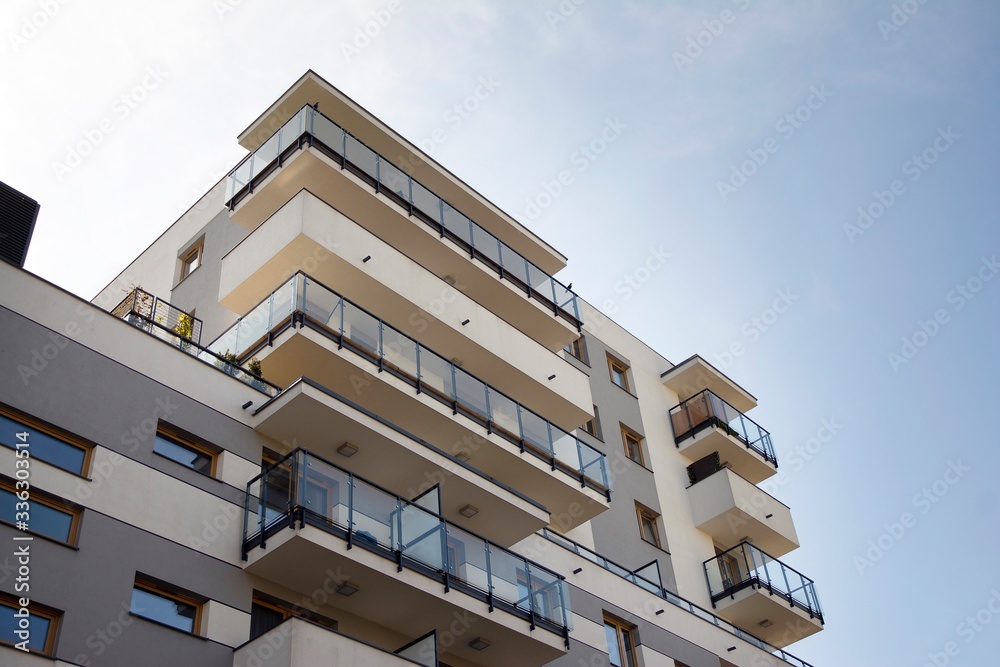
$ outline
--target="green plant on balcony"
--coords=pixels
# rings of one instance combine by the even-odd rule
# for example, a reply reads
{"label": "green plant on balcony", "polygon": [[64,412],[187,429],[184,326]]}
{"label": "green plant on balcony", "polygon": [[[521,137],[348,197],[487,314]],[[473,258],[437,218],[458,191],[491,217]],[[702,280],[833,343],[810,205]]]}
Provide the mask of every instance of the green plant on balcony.
{"label": "green plant on balcony", "polygon": [[181,349],[186,351],[190,346],[190,342],[193,336],[194,322],[192,317],[185,313],[181,313],[178,318],[178,323],[173,327],[173,331],[177,334],[180,339],[178,346]]}
{"label": "green plant on balcony", "polygon": [[235,375],[235,371],[238,366],[238,358],[237,354],[232,352],[227,348],[225,352],[220,355],[222,358],[217,360],[214,364],[216,367],[231,375]]}

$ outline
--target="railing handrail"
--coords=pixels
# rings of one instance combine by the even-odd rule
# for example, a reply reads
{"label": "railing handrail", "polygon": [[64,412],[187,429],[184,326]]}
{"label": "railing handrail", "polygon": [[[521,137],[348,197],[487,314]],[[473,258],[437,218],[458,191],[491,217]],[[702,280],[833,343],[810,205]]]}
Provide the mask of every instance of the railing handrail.
{"label": "railing handrail", "polygon": [[[703,566],[711,562],[716,561],[729,553],[738,549],[742,551],[744,547],[749,547],[753,550],[758,552],[772,561],[776,562],[783,568],[793,572],[804,580],[811,584],[815,585],[815,581],[800,572],[794,568],[785,564],[779,559],[772,556],[763,550],[749,542],[745,540],[712,558],[705,560]],[[762,563],[761,567],[766,565],[766,563]],[[749,571],[746,576],[749,576]]]}
{"label": "railing handrail", "polygon": [[765,436],[769,436],[770,432],[759,425],[758,423],[741,411],[737,409],[728,402],[710,390],[706,388],[694,395],[682,401],[670,409],[670,413],[683,406],[689,402],[694,400],[704,394],[709,394],[713,396],[735,412],[758,428]]}
{"label": "railing handrail", "polygon": [[[151,326],[162,330],[184,342],[185,346],[198,350],[199,354],[193,354],[182,349],[180,351],[184,352],[221,372],[236,378],[225,370],[225,366],[234,367],[238,369],[248,377],[253,378],[253,382],[258,382],[271,388],[275,393],[265,391],[245,382],[243,383],[273,397],[281,392],[281,387],[261,377],[251,373],[239,363],[229,360],[197,342],[180,335],[176,331],[161,324],[134,309],[130,309],[118,318],[127,322],[126,317],[135,316]],[[223,363],[223,368],[201,358],[201,354],[206,354]],[[165,344],[170,344],[158,336],[152,336]],[[112,311],[112,315],[125,301],[124,300]],[[180,349],[175,345],[169,345],[175,349]],[[152,335],[149,331],[145,333]]]}
{"label": "railing handrail", "polygon": [[[578,328],[582,325],[582,321],[578,295],[556,278],[529,260],[522,254],[439,195],[363,141],[356,137],[335,121],[308,103],[298,110],[253,151],[243,158],[227,175],[227,179],[233,179],[236,172],[275,136],[280,133],[288,122],[308,108],[308,113],[317,114],[342,131],[344,138],[344,145],[339,148],[329,146],[315,134],[313,123],[301,122],[299,131],[295,138],[308,134],[310,138],[309,146],[315,142],[341,155],[346,162],[348,158],[344,151],[347,136],[362,145],[375,156],[376,164],[384,162],[409,179],[410,184],[410,216],[413,210],[412,183],[415,183],[440,201],[467,219],[471,225],[490,235],[526,263],[525,267],[526,275],[528,264],[553,283],[553,305],[558,309],[571,314]],[[237,193],[247,186],[252,193],[253,174],[251,173],[246,185],[228,195],[226,203],[230,208],[234,207]],[[555,285],[559,286],[570,297],[560,304],[556,296]],[[281,155],[287,148],[281,148],[279,139],[276,155],[267,164],[281,159]],[[569,313],[564,306],[573,303],[573,313]],[[437,222],[444,230],[445,226],[443,218]],[[470,238],[474,238],[474,234],[470,226]],[[499,257],[503,255],[498,246]],[[295,150],[299,150],[302,145],[298,145]],[[376,175],[376,183],[380,182]],[[380,190],[376,184],[376,192]]]}
{"label": "railing handrail", "polygon": [[[658,584],[615,562],[599,554],[595,551],[569,538],[557,533],[558,540],[550,536],[550,532],[547,527],[540,530],[540,535],[551,542],[569,551],[560,541],[568,542],[574,545],[576,554],[589,562],[593,563],[648,592],[655,594],[679,608],[700,618],[698,614],[677,604],[666,595],[667,592],[662,582]],[[696,609],[714,619],[713,625],[745,641],[749,637],[755,641],[750,642],[762,650],[766,650],[792,665],[790,658],[802,667],[813,667],[812,665],[780,648],[774,646],[768,642],[720,617],[716,614],[670,591],[669,596],[676,598],[692,608]],[[599,559],[611,564],[656,587],[659,592],[653,592],[609,568],[593,561],[579,554],[580,550],[586,551]]]}
{"label": "railing handrail", "polygon": [[[470,535],[476,539],[481,540],[490,547],[511,555],[540,570],[552,575],[560,580],[566,580],[565,576],[554,571],[509,549],[503,547],[482,536],[447,519],[441,515],[411,501],[374,482],[330,461],[322,456],[302,447],[297,447],[276,462],[270,465],[247,483],[247,494],[252,497],[251,486],[256,482],[261,480],[268,474],[293,457],[302,455],[308,458],[313,458],[347,475],[353,480],[358,480],[395,499],[400,503],[416,508],[450,526]],[[245,532],[244,541],[249,537]],[[296,497],[296,503],[300,500]]]}
{"label": "railing handrail", "polygon": [[[409,341],[415,346],[441,359],[452,368],[458,368],[449,358],[432,349],[344,296],[335,290],[301,270],[296,271],[246,313],[252,313],[275,297],[280,291],[300,278],[307,281],[310,286],[314,285],[325,290],[337,300],[337,308],[345,304],[362,312],[383,327],[388,329]],[[463,367],[462,371],[484,386],[487,392],[494,392],[512,403],[517,409],[529,413],[543,422],[549,427],[550,445],[554,447],[555,438],[552,434],[552,430],[556,430],[575,441],[577,448],[590,452],[595,458],[585,467],[580,460],[580,475],[589,476],[585,471],[596,463],[601,461],[602,483],[610,495],[610,480],[605,463],[606,454],[585,442],[574,434],[567,431],[470,372]],[[300,313],[307,316],[304,297],[294,293],[294,298],[291,302],[289,315]],[[237,318],[235,323],[219,335],[210,345],[214,345],[232,332],[237,331],[240,324],[245,318],[246,314]],[[384,351],[380,340],[378,352],[380,358],[384,357]],[[456,391],[455,400],[467,406],[458,396]],[[269,320],[267,324],[270,329],[275,324]],[[555,457],[554,448],[551,456]]]}

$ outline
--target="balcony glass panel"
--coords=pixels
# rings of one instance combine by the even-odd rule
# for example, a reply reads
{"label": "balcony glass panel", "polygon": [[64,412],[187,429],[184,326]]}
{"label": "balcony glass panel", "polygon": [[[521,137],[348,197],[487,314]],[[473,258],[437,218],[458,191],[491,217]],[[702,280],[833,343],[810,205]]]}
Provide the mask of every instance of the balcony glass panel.
{"label": "balcony glass panel", "polygon": [[479,226],[473,227],[473,244],[476,251],[491,262],[498,268],[500,265],[500,259],[499,240],[492,234]]}
{"label": "balcony glass panel", "polygon": [[490,557],[493,592],[495,597],[525,611],[530,613],[530,600],[528,594],[526,561],[510,553],[491,547]]}
{"label": "balcony glass panel", "polygon": [[446,203],[443,203],[443,224],[446,229],[466,244],[471,244],[471,222],[468,218]]}
{"label": "balcony glass panel", "polygon": [[450,402],[454,400],[455,394],[452,370],[452,364],[445,359],[431,352],[422,350],[420,361],[420,380],[425,387],[431,389]]}
{"label": "balcony glass panel", "polygon": [[487,545],[486,541],[463,530],[449,525],[447,529],[446,543],[448,572],[456,579],[485,593],[489,593],[489,584],[487,558]]}
{"label": "balcony glass panel", "polygon": [[[575,294],[526,260],[479,225],[445,203],[439,197],[386,160],[318,111],[307,105],[231,172],[227,181],[226,196],[227,205],[233,208],[250,192],[245,188],[271,164],[277,156],[304,134],[310,134],[318,147],[339,156],[346,154],[346,160],[373,184],[397,194],[405,202],[409,202],[433,224],[444,226],[464,242],[473,241],[484,259],[495,270],[500,271],[501,254],[506,267],[501,276],[507,275],[521,283],[528,282],[536,289],[537,294],[528,293],[529,297],[551,302],[557,308],[555,312],[580,327],[579,311]],[[442,214],[442,204],[449,210]]]}
{"label": "balcony glass panel", "polygon": [[393,165],[385,160],[380,161],[380,173],[379,175],[381,187],[385,190],[392,192],[403,200],[409,202],[409,176]]}
{"label": "balcony glass panel", "polygon": [[766,589],[770,594],[780,596],[793,605],[822,620],[823,616],[813,581],[748,542],[743,543],[705,562],[705,569],[713,602],[731,595],[735,592],[751,586]]}
{"label": "balcony glass panel", "polygon": [[506,245],[507,244],[501,244],[501,255],[502,265],[505,272],[522,283],[528,284],[527,265],[526,260]]}
{"label": "balcony glass panel", "polygon": [[487,405],[487,387],[484,383],[461,369],[455,368],[455,380],[456,398],[464,407],[479,415],[481,419],[486,420],[490,417]]}
{"label": "balcony glass panel", "polygon": [[[386,494],[374,486],[355,477],[353,492],[352,532],[354,532],[356,541],[367,541],[372,544],[377,544],[388,549],[396,549],[395,541],[397,517],[400,511],[398,498]],[[412,513],[416,506],[410,506],[407,511]],[[403,532],[405,546],[406,528]]]}
{"label": "balcony glass panel", "polygon": [[520,427],[518,418],[519,406],[515,401],[491,388],[489,388],[489,405],[491,413],[491,419],[495,426],[500,428],[507,432],[514,437],[520,439]]}
{"label": "balcony glass panel", "polygon": [[351,135],[347,133],[346,138],[346,159],[357,167],[374,181],[377,179],[377,154]]}
{"label": "balcony glass panel", "polygon": [[412,183],[412,194],[414,207],[418,209],[428,218],[440,224],[441,216],[441,202],[440,198],[415,180]]}
{"label": "balcony glass panel", "polygon": [[383,326],[383,356],[384,362],[415,381],[419,377],[418,362],[418,344],[407,336],[387,326]]}
{"label": "balcony glass panel", "polygon": [[693,436],[704,428],[717,427],[741,441],[769,461],[777,463],[776,457],[769,433],[755,422],[709,390],[704,390],[669,410],[675,437],[675,442],[679,443],[685,439]]}
{"label": "balcony glass panel", "polygon": [[297,273],[209,346],[220,354],[226,351],[242,350],[286,322],[296,312],[303,313],[303,325],[325,330],[340,338],[344,346],[376,363],[381,356],[391,371],[414,382],[419,378],[422,388],[449,404],[456,400],[466,415],[485,425],[490,421],[508,438],[518,443],[522,438],[536,450],[536,455],[553,455],[565,471],[574,471],[600,484],[605,493],[610,487],[604,456],[597,450],[557,427],[551,426],[546,420],[419,343],[302,273]]}
{"label": "balcony glass panel", "polygon": [[336,154],[341,155],[343,151],[344,130],[340,126],[321,114],[310,114],[313,125],[313,134],[317,140],[329,148],[333,150]]}

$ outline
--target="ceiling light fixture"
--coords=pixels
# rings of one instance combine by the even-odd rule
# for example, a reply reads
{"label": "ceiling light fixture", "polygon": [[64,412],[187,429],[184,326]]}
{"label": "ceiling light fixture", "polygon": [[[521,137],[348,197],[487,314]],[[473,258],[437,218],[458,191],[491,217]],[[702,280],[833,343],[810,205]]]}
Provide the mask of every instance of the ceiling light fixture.
{"label": "ceiling light fixture", "polygon": [[348,442],[344,442],[340,447],[338,447],[336,451],[343,456],[348,458],[351,457],[359,451],[357,447],[354,446]]}
{"label": "ceiling light fixture", "polygon": [[490,646],[490,642],[485,639],[481,637],[477,637],[469,642],[468,646],[478,651],[484,650]]}
{"label": "ceiling light fixture", "polygon": [[471,518],[477,515],[479,512],[478,508],[469,504],[463,506],[459,511],[460,514],[468,518]]}

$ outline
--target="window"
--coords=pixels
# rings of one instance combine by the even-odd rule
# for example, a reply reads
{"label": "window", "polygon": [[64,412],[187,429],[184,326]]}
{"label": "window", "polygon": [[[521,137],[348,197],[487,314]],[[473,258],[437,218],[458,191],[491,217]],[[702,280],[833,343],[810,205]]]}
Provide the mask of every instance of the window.
{"label": "window", "polygon": [[[79,510],[60,500],[41,493],[33,487],[29,492],[27,502],[16,494],[22,491],[15,488],[15,484],[0,479],[0,521],[13,525],[17,525],[18,514],[25,511],[29,512],[28,526],[31,531],[70,545],[75,544],[80,514]],[[27,508],[19,503],[28,503]]]}
{"label": "window", "polygon": [[597,406],[593,405],[594,417],[586,422],[582,427],[583,430],[598,439],[602,439],[600,421],[599,412]]}
{"label": "window", "polygon": [[583,336],[573,341],[564,348],[565,351],[583,363],[587,363],[587,359],[586,350]]}
{"label": "window", "polygon": [[633,629],[616,620],[605,617],[604,621],[610,664],[614,667],[637,667],[634,655],[634,646]]}
{"label": "window", "polygon": [[624,425],[620,425],[621,429],[625,453],[631,460],[640,465],[645,466],[642,448],[642,437],[640,436]]}
{"label": "window", "polygon": [[184,466],[210,476],[214,474],[215,455],[204,447],[181,439],[173,434],[168,434],[162,431],[158,431],[155,438],[153,451]]}
{"label": "window", "polygon": [[181,258],[181,272],[180,279],[184,279],[200,266],[202,262],[203,248],[203,242],[200,242],[185,254]]}
{"label": "window", "polygon": [[640,530],[640,534],[643,540],[660,548],[660,540],[658,532],[657,523],[658,515],[647,508],[640,506],[637,502],[636,507]]}
{"label": "window", "polygon": [[131,599],[130,613],[196,635],[200,628],[200,620],[202,603],[189,596],[175,592],[145,580],[137,579],[134,586]]}
{"label": "window", "polygon": [[83,476],[89,464],[90,447],[68,442],[65,436],[48,427],[44,427],[28,419],[19,417],[15,419],[0,412],[0,444],[13,449],[23,449],[26,442],[31,457],[43,461],[72,473]]}
{"label": "window", "polygon": [[627,372],[629,367],[622,362],[609,356],[608,359],[611,381],[620,388],[631,393],[629,385]]}
{"label": "window", "polygon": [[15,615],[21,608],[18,598],[0,592],[0,645],[25,645],[21,642],[27,641],[27,646],[31,651],[49,655],[54,654],[54,649],[57,625],[61,612],[32,602],[29,605],[28,625],[27,629],[29,634],[27,638],[18,635],[15,631],[21,629],[19,626],[22,619]]}
{"label": "window", "polygon": [[266,594],[255,592],[253,597],[251,613],[251,630],[250,639],[252,640],[268,632],[290,617],[305,619],[334,631],[338,628],[337,621],[304,609],[299,608]]}

